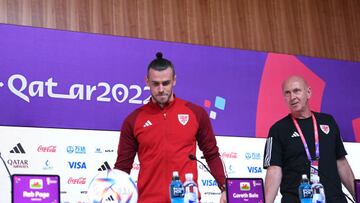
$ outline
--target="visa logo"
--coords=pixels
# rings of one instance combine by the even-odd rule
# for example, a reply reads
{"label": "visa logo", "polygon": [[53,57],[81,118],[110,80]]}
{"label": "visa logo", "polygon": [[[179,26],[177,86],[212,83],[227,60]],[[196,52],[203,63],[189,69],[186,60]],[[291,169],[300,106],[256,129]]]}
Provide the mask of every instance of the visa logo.
{"label": "visa logo", "polygon": [[251,173],[262,173],[262,171],[261,167],[257,167],[249,166],[247,168],[250,174]]}
{"label": "visa logo", "polygon": [[86,163],[84,162],[68,162],[70,168],[73,169],[86,169]]}
{"label": "visa logo", "polygon": [[204,186],[217,186],[217,182],[214,180],[202,180],[203,187]]}

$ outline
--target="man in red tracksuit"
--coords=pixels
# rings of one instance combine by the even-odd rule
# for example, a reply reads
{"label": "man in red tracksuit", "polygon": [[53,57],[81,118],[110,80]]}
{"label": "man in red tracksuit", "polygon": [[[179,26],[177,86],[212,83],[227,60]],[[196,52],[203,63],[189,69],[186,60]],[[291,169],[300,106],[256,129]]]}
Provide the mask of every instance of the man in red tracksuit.
{"label": "man in red tracksuit", "polygon": [[[210,121],[207,114],[204,109],[199,106],[175,97],[173,89],[176,83],[176,77],[173,65],[170,61],[162,57],[162,53],[157,53],[157,58],[152,61],[149,65],[146,80],[147,84],[150,88],[151,96],[149,103],[137,109],[126,118],[122,126],[117,159],[115,164],[115,168],[130,173],[136,152],[138,155],[140,167],[137,186],[139,193],[138,203],[165,203],[170,202],[169,186],[171,181],[173,171],[178,171],[183,182],[185,173],[193,173],[195,181],[198,176],[196,162],[189,159],[189,155],[196,155],[196,141],[200,147],[211,171],[219,185],[219,188],[224,189],[225,179],[224,171],[215,138]],[[226,199],[225,191],[222,191],[220,202],[225,203]]]}

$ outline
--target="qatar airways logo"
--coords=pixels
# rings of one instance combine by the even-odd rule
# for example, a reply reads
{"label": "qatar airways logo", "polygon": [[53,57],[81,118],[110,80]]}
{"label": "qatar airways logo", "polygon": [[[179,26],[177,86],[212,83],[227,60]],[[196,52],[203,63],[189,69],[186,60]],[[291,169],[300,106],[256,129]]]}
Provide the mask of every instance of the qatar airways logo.
{"label": "qatar airways logo", "polygon": [[82,177],[76,178],[70,177],[68,180],[68,184],[73,184],[82,185],[86,184],[86,178]]}
{"label": "qatar airways logo", "polygon": [[52,145],[48,146],[44,146],[40,145],[37,150],[39,152],[44,152],[55,153],[57,148],[56,146]]}
{"label": "qatar airways logo", "polygon": [[11,159],[10,159],[8,159],[7,162],[7,164],[13,167],[14,168],[29,168],[29,165],[28,160]]}
{"label": "qatar airways logo", "polygon": [[236,159],[237,157],[237,153],[235,152],[223,152],[221,156],[223,158],[232,159]]}

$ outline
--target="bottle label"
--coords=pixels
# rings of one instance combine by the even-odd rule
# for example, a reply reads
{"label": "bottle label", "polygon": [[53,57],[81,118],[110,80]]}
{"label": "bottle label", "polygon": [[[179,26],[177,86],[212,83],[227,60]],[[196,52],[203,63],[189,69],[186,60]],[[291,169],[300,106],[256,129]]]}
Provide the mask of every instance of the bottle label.
{"label": "bottle label", "polygon": [[319,183],[317,183],[312,185],[313,195],[313,202],[316,203],[321,203],[325,202],[325,194],[323,186]]}
{"label": "bottle label", "polygon": [[174,187],[173,190],[173,197],[183,197],[184,191],[185,190],[181,187]]}
{"label": "bottle label", "polygon": [[311,198],[312,196],[312,191],[309,187],[309,189],[305,188],[303,189],[302,190],[303,195],[302,193],[303,198]]}
{"label": "bottle label", "polygon": [[185,183],[184,184],[185,194],[184,199],[184,203],[197,203],[198,199],[198,189],[195,182],[187,182]]}

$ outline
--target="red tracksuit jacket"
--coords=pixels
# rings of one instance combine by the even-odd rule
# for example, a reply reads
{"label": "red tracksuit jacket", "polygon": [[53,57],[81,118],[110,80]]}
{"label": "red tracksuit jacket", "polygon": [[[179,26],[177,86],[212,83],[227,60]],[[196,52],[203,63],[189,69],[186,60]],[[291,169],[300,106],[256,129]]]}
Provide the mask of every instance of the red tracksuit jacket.
{"label": "red tracksuit jacket", "polygon": [[207,114],[204,109],[197,105],[177,98],[162,109],[158,104],[151,102],[137,109],[126,118],[122,126],[117,159],[115,164],[115,168],[130,173],[136,152],[140,163],[140,168],[137,185],[139,194],[138,203],[165,203],[170,202],[169,189],[173,171],[178,170],[183,183],[186,173],[193,173],[195,182],[198,176],[196,161],[192,161],[187,157],[191,154],[195,155],[196,151],[196,142],[198,142],[199,147],[202,151],[212,173],[222,186],[225,182],[225,177],[222,163],[220,159],[215,137]]}

